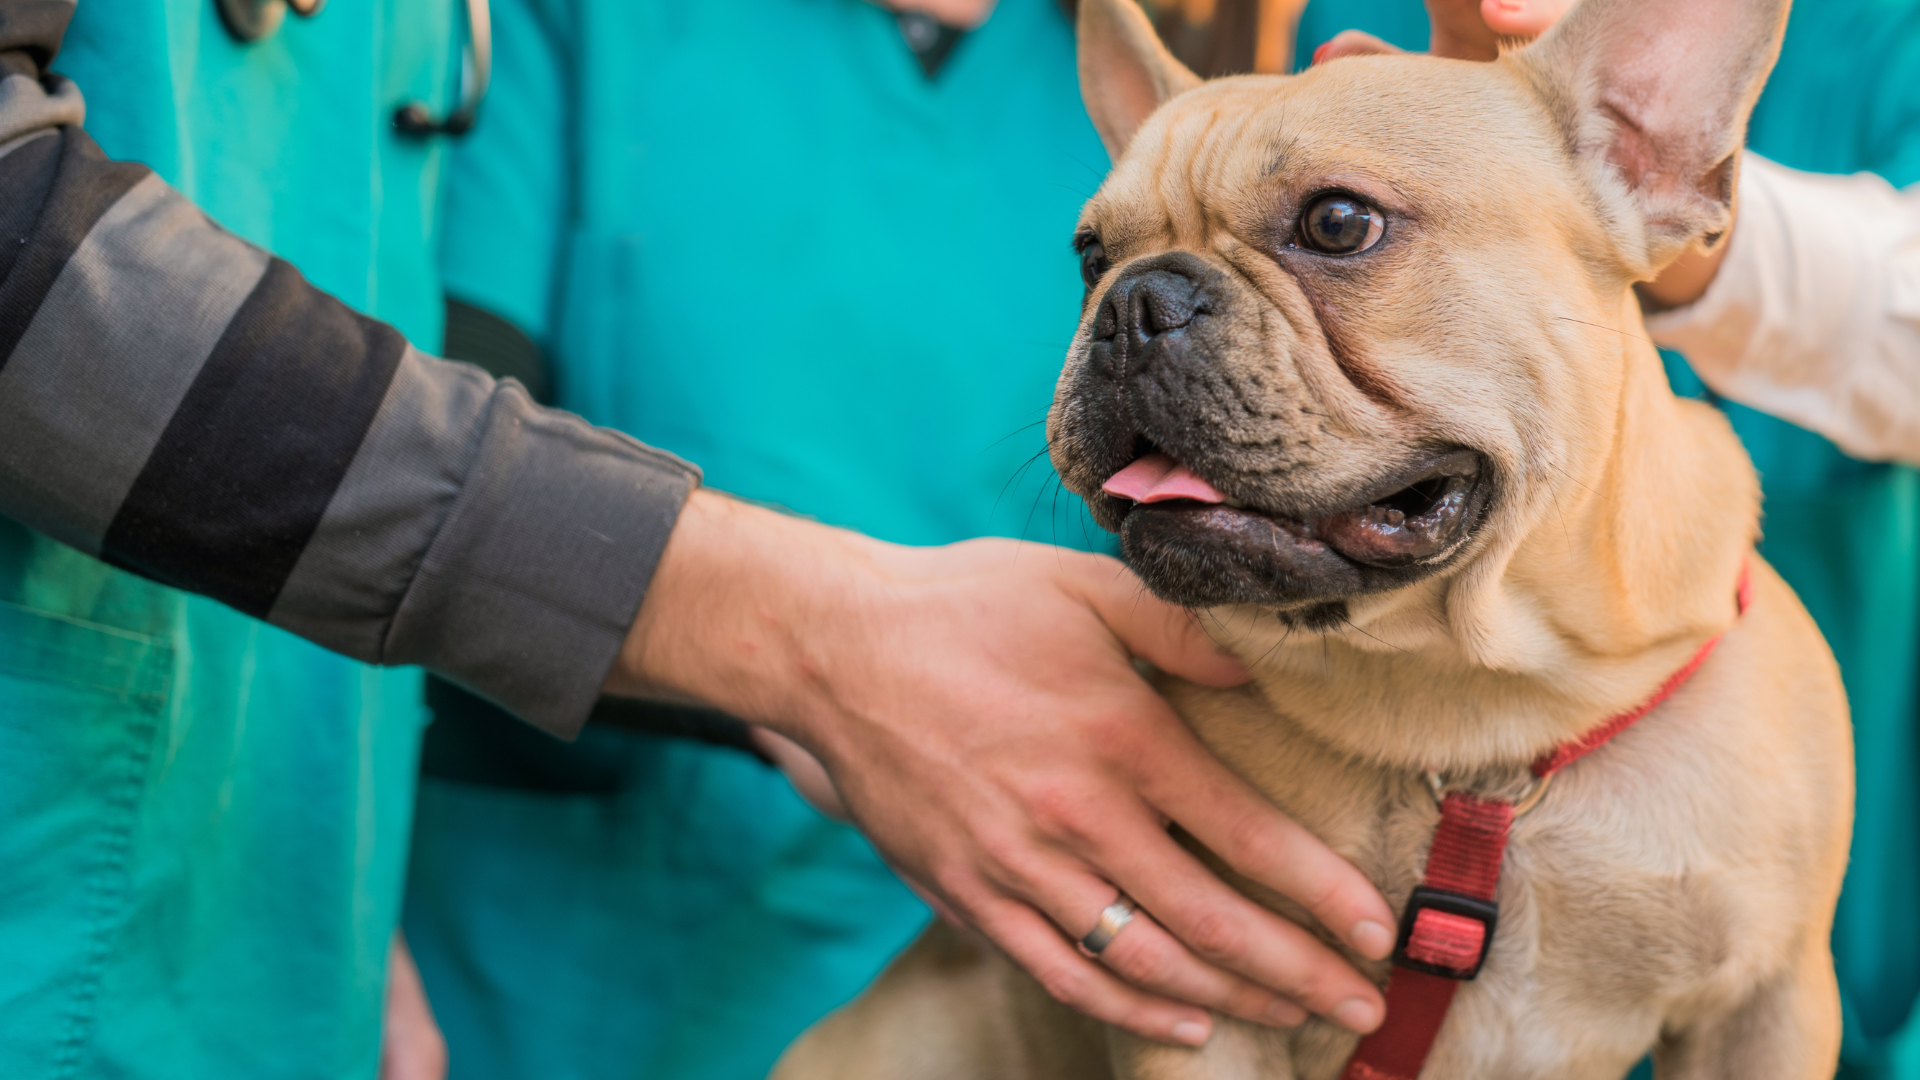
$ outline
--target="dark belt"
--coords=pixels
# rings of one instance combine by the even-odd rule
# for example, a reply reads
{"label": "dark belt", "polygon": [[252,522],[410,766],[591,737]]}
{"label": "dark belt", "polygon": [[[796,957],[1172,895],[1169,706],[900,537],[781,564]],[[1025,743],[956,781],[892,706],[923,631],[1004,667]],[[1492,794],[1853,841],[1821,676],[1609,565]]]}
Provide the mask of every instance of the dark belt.
{"label": "dark belt", "polygon": [[745,753],[771,764],[752,742],[747,723],[714,709],[615,697],[601,697],[590,716],[588,728],[579,741],[569,744],[526,724],[490,702],[438,677],[428,676],[426,700],[435,717],[424,737],[420,771],[427,776],[506,789],[573,794],[610,794],[627,789],[635,739],[666,738],[696,741]]}

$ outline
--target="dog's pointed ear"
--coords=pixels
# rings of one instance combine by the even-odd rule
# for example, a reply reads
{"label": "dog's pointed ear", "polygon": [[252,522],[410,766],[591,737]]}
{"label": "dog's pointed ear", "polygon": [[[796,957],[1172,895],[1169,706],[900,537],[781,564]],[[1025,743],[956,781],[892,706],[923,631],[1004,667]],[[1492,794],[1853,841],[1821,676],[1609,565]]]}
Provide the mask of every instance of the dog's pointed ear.
{"label": "dog's pointed ear", "polygon": [[1168,99],[1197,85],[1202,81],[1168,52],[1135,0],[1080,0],[1077,13],[1078,69],[1084,103],[1112,159],[1117,161],[1146,118]]}
{"label": "dog's pointed ear", "polygon": [[1715,245],[1731,224],[1735,177],[1747,119],[1778,54],[1790,0],[1583,0],[1551,31],[1515,56],[1555,115],[1572,150],[1611,218],[1637,273],[1651,274],[1696,241]]}

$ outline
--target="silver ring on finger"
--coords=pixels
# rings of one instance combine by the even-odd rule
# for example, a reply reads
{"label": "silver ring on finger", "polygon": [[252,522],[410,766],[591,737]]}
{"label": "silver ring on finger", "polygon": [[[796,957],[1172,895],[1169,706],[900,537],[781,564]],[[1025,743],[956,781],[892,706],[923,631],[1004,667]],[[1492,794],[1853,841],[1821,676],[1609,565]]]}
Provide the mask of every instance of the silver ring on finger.
{"label": "silver ring on finger", "polygon": [[1122,893],[1101,912],[1095,927],[1078,942],[1089,954],[1098,957],[1134,918],[1138,908],[1131,898]]}

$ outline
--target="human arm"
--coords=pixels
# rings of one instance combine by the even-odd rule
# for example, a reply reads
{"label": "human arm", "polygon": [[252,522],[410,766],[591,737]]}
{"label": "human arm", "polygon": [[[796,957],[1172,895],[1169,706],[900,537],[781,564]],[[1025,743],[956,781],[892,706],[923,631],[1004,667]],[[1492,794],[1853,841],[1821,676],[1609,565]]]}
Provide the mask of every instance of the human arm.
{"label": "human arm", "polygon": [[349,655],[377,663],[424,663],[563,734],[583,720],[616,654],[695,471],[683,462],[568,416],[536,408],[517,387],[419,353],[389,328],[362,317],[305,283],[292,268],[228,234],[142,166],[105,159],[79,126],[85,109],[73,84],[41,73],[58,46],[69,4],[0,2],[0,298],[0,511],[109,562],[224,601]]}
{"label": "human arm", "polygon": [[1722,396],[1816,431],[1858,458],[1920,463],[1920,189],[1899,190],[1873,174],[1830,176],[1797,172],[1749,153],[1742,162],[1739,184],[1740,221],[1726,245],[1725,262],[1697,300],[1680,308],[1649,314],[1647,325],[1657,343],[1681,351],[1704,382]]}

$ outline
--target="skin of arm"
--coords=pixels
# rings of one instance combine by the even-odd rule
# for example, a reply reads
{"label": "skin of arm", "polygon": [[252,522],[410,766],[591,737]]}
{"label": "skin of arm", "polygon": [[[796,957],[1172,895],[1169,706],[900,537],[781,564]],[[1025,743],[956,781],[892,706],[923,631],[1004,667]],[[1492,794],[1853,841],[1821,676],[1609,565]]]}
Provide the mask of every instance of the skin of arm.
{"label": "skin of arm", "polygon": [[[942,914],[987,934],[1067,1005],[1152,1038],[1198,1045],[1211,1032],[1206,1007],[1267,1024],[1298,1023],[1309,1009],[1360,1031],[1376,1027],[1385,1007],[1375,987],[1309,934],[1226,887],[1167,835],[1176,822],[1245,873],[1308,905],[1318,919],[1365,956],[1390,952],[1392,912],[1365,878],[1208,755],[1133,666],[1135,657],[1190,680],[1223,687],[1245,680],[1243,667],[1215,650],[1192,614],[1154,600],[1120,564],[1104,557],[997,539],[929,549],[904,548],[773,513],[701,489],[682,511],[607,690],[694,698],[770,728],[819,759],[850,816]],[[1151,917],[1136,920],[1096,962],[1073,948],[1118,890],[1133,896]]]}
{"label": "skin of arm", "polygon": [[1683,351],[1695,373],[1719,395],[1823,435],[1853,457],[1868,461],[1920,462],[1920,260],[1920,190],[1900,190],[1875,174],[1823,175],[1794,170],[1749,153],[1738,172],[1741,228],[1728,245],[1724,264],[1703,294],[1665,311],[1650,311],[1646,328],[1657,343]]}

